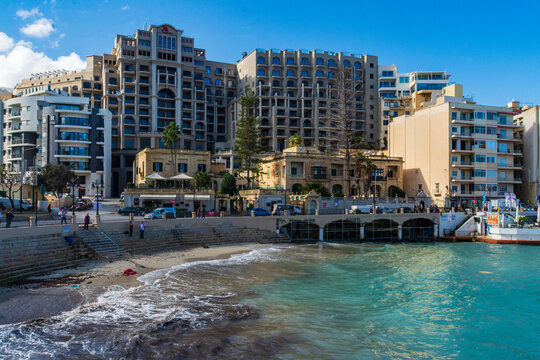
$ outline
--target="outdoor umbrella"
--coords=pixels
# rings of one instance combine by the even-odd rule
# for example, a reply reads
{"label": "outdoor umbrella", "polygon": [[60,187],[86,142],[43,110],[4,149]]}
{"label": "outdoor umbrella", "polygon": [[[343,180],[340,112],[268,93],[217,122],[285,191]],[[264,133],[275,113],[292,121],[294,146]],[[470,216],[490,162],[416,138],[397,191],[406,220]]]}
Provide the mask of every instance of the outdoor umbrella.
{"label": "outdoor umbrella", "polygon": [[169,180],[181,180],[182,184],[182,190],[184,186],[184,180],[191,180],[194,178],[184,173],[180,173],[182,174],[179,174],[169,178]]}

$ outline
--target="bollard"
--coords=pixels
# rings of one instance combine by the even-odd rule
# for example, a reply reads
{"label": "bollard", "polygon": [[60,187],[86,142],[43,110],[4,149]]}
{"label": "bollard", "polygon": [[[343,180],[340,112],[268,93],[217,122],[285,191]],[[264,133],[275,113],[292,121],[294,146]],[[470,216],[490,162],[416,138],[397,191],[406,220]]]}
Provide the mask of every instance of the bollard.
{"label": "bollard", "polygon": [[101,221],[100,220],[100,215],[96,214],[94,218],[94,225],[98,225]]}
{"label": "bollard", "polygon": [[323,228],[319,228],[319,241],[324,241],[324,230]]}
{"label": "bollard", "polygon": [[254,210],[251,210],[250,213],[251,217],[255,217],[255,214]]}
{"label": "bollard", "polygon": [[365,237],[365,228],[363,224],[360,228],[360,239],[362,239],[362,241]]}
{"label": "bollard", "polygon": [[438,226],[436,223],[434,226],[434,238],[438,238]]}
{"label": "bollard", "polygon": [[34,218],[30,216],[29,219],[29,226],[32,227],[36,226],[34,222]]}
{"label": "bollard", "polygon": [[345,215],[348,215],[349,214],[349,210],[347,209],[343,210],[345,211]]}
{"label": "bollard", "polygon": [[162,213],[162,219],[164,219],[165,221],[166,217],[166,213]]}
{"label": "bollard", "polygon": [[133,213],[130,213],[129,216],[129,221],[133,221],[133,215],[134,217]]}
{"label": "bollard", "polygon": [[288,210],[283,210],[283,216],[288,216]]}
{"label": "bollard", "polygon": [[196,217],[196,213],[194,210],[191,215],[192,215],[192,219],[195,219]]}
{"label": "bollard", "polygon": [[218,216],[223,217],[224,217],[224,211],[220,211],[220,215]]}
{"label": "bollard", "polygon": [[401,240],[402,240],[403,236],[402,231],[402,227],[400,224],[398,227],[398,239]]}
{"label": "bollard", "polygon": [[74,214],[72,214],[70,220],[70,224],[76,224],[76,215]]}
{"label": "bollard", "polygon": [[404,208],[400,208],[399,211],[400,214],[404,214]]}
{"label": "bollard", "polygon": [[315,209],[315,215],[318,216],[319,214],[319,209]]}

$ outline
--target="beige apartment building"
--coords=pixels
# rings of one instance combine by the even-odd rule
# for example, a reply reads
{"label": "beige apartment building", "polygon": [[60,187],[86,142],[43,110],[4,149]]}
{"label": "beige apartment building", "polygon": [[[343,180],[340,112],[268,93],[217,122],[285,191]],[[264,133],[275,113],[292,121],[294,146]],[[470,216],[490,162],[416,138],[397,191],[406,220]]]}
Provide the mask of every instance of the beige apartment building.
{"label": "beige apartment building", "polygon": [[393,119],[389,126],[389,156],[403,157],[404,163],[404,189],[408,196],[415,196],[421,189],[440,206],[472,206],[479,203],[485,194],[487,200],[500,198],[504,198],[506,193],[514,193],[514,186],[521,183],[521,139],[519,135],[519,126],[515,125],[512,120],[516,112],[512,103],[507,107],[501,107],[480,105],[468,98],[463,98],[462,85],[452,85],[443,89],[435,104],[425,106],[409,116],[400,116]]}
{"label": "beige apartment building", "polygon": [[[345,158],[343,152],[329,153],[323,152],[313,147],[292,147],[286,149],[281,153],[262,158],[260,165],[258,183],[263,188],[285,189],[292,193],[296,193],[309,182],[321,183],[331,193],[338,195],[343,194],[346,187],[345,164]],[[351,160],[351,196],[370,195],[376,190],[376,196],[385,197],[390,194],[393,187],[403,188],[402,159],[395,157],[388,157],[381,153],[368,152],[369,158],[375,166],[369,178],[358,178],[354,176],[354,159]]]}
{"label": "beige apartment building", "polygon": [[526,147],[527,151],[523,151],[523,158],[521,159],[522,169],[522,183],[515,185],[517,197],[524,203],[530,206],[537,206],[537,199],[540,195],[540,105],[522,107],[520,113],[514,116],[514,125],[518,126],[519,135],[522,139],[523,143],[522,148]]}
{"label": "beige apartment building", "polygon": [[[354,54],[339,52],[297,50],[255,49],[237,63],[240,94],[248,86],[254,91],[259,101],[257,113],[260,119],[265,148],[275,151],[281,151],[287,147],[289,137],[297,133],[302,137],[305,146],[318,148],[322,150],[337,150],[340,146],[340,135],[336,125],[330,115],[332,100],[331,91],[336,87],[335,78],[342,69],[353,70],[355,85],[354,115],[353,128],[368,141],[376,143],[379,139],[380,125],[378,108],[377,85],[378,60],[376,56]],[[234,123],[230,137],[234,139]]]}
{"label": "beige apartment building", "polygon": [[88,97],[92,107],[109,109],[112,114],[112,195],[118,196],[127,183],[133,178],[132,166],[136,153],[145,148],[164,148],[161,138],[164,128],[173,120],[180,127],[181,133],[178,147],[186,150],[212,151],[223,147],[228,138],[229,117],[228,110],[230,102],[236,97],[236,65],[207,60],[205,49],[196,47],[194,38],[184,36],[182,31],[167,24],[157,26],[152,24],[147,30],[137,30],[133,36],[117,35],[111,53],[87,57],[87,68],[76,72],[51,72],[36,74],[16,85],[15,93],[35,86],[48,84],[53,89],[65,90],[72,96]]}
{"label": "beige apartment building", "polygon": [[399,73],[397,65],[379,65],[379,87],[381,126],[381,137],[383,144],[388,142],[388,124],[395,118],[399,116],[413,114],[420,109],[434,103],[435,99],[441,94],[443,88],[449,84],[449,79],[451,75],[443,71],[418,71],[406,73]]}
{"label": "beige apartment building", "polygon": [[[141,184],[153,184],[160,181],[164,181],[175,182],[169,178],[181,174],[185,174],[192,177],[198,172],[210,172],[211,166],[210,151],[201,151],[176,149],[173,156],[170,149],[153,149],[147,148],[137,153],[133,166],[135,174],[134,183],[138,186]],[[148,178],[147,177],[155,173],[164,179]]]}

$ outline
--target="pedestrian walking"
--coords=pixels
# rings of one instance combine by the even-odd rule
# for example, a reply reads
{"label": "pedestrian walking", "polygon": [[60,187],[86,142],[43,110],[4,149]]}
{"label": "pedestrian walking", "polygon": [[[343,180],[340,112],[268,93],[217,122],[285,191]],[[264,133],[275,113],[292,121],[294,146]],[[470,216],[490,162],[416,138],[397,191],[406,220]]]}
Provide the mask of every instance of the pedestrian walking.
{"label": "pedestrian walking", "polygon": [[6,228],[10,228],[12,220],[14,217],[13,213],[13,209],[8,209],[6,213]]}
{"label": "pedestrian walking", "polygon": [[206,209],[205,206],[207,205],[203,205],[202,212],[202,218],[205,218],[206,213]]}
{"label": "pedestrian walking", "polygon": [[65,208],[62,208],[61,211],[61,224],[67,224],[67,220],[66,213],[67,215]]}
{"label": "pedestrian walking", "polygon": [[52,214],[52,209],[50,204],[49,202],[47,209],[49,214]]}
{"label": "pedestrian walking", "polygon": [[144,235],[145,227],[144,220],[140,225],[140,239],[144,239]]}
{"label": "pedestrian walking", "polygon": [[129,225],[129,237],[132,237],[133,229],[133,222],[130,218]]}
{"label": "pedestrian walking", "polygon": [[85,230],[89,230],[90,217],[89,213],[87,213],[84,218],[84,228]]}

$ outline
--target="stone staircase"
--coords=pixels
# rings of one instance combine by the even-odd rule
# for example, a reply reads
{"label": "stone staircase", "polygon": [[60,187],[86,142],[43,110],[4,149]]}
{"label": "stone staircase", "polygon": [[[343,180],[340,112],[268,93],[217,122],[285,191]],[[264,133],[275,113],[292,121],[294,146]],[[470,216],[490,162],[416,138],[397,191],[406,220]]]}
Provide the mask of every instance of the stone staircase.
{"label": "stone staircase", "polygon": [[93,254],[78,242],[68,243],[61,234],[52,236],[50,235],[26,237],[14,237],[0,242],[0,284],[13,282],[27,277],[39,275],[53,271],[77,266],[82,262],[93,257]]}
{"label": "stone staircase", "polygon": [[88,230],[86,231],[80,231],[78,235],[84,244],[100,259],[111,262],[117,260],[127,259],[129,255],[122,246],[121,246],[105,233],[99,230]]}

